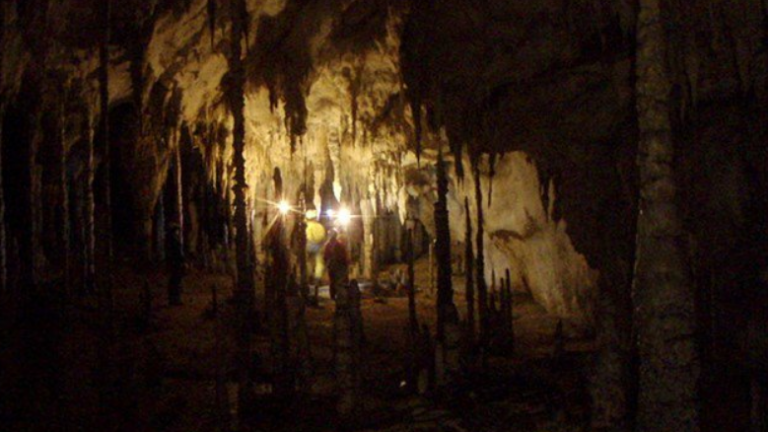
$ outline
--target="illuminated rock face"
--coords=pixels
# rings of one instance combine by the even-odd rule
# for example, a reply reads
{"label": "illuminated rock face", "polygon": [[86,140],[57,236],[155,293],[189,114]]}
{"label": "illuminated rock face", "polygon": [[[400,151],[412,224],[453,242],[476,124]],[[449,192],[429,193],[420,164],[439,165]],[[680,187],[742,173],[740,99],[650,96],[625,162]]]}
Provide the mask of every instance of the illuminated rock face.
{"label": "illuminated rock face", "polygon": [[[519,292],[528,292],[550,312],[580,325],[592,325],[598,272],[590,267],[583,255],[576,251],[566,231],[567,220],[554,220],[552,212],[557,198],[550,189],[549,208],[544,208],[537,169],[525,154],[517,152],[504,155],[497,161],[492,179],[488,176],[487,159],[481,168],[485,239],[486,278],[490,287],[493,271],[499,279],[509,268],[513,281],[513,289]],[[463,243],[466,231],[464,197],[469,197],[471,215],[475,217],[477,210],[474,191],[474,176],[467,172],[463,181],[452,175],[453,181],[449,188],[449,206],[452,241]],[[419,187],[419,182],[414,180],[406,188],[412,195],[419,194],[420,218],[433,234],[432,202],[435,198],[430,186]]]}
{"label": "illuminated rock face", "polygon": [[[499,277],[507,267],[511,270],[514,286],[518,289],[530,290],[536,300],[557,315],[583,323],[592,320],[593,297],[595,293],[597,272],[589,268],[586,259],[576,251],[566,231],[567,220],[555,220],[552,210],[557,199],[550,185],[543,186],[550,195],[549,208],[544,208],[537,169],[522,153],[506,154],[498,163],[493,180],[494,185],[489,206],[484,209],[488,259],[485,271],[495,268]],[[487,196],[488,188],[486,178],[484,189]],[[487,197],[483,202],[488,205]]]}

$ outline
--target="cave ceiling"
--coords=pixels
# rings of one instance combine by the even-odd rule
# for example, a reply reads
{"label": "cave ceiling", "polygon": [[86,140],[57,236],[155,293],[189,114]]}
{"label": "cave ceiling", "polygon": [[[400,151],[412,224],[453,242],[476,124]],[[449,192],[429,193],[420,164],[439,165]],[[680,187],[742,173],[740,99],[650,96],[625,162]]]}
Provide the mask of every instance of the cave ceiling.
{"label": "cave ceiling", "polygon": [[[571,143],[597,143],[614,138],[632,112],[631,62],[634,9],[630,1],[585,0],[499,1],[446,0],[434,1],[380,0],[247,0],[248,120],[255,137],[268,129],[290,144],[323,128],[336,129],[354,143],[386,140],[392,147],[416,149],[416,132],[444,129],[454,151],[466,148],[502,152],[517,149],[568,154]],[[111,104],[140,100],[146,113],[150,104],[169,103],[174,92],[181,94],[178,123],[196,124],[202,119],[227,122],[222,95],[227,82],[229,2],[209,0],[128,0],[111,3]],[[755,0],[700,0],[693,2],[668,1],[667,11],[679,24],[670,30],[672,72],[684,95],[682,104],[694,106],[700,98],[716,98],[749,91],[764,99],[765,68],[765,4]],[[43,69],[61,71],[68,85],[79,79],[86,83],[83,93],[96,88],[97,46],[103,22],[96,0],[3,0],[3,92],[10,97],[18,93],[24,72]],[[166,97],[150,99],[156,85],[168,88]],[[439,133],[423,141],[440,141]],[[546,149],[554,141],[562,147]]]}

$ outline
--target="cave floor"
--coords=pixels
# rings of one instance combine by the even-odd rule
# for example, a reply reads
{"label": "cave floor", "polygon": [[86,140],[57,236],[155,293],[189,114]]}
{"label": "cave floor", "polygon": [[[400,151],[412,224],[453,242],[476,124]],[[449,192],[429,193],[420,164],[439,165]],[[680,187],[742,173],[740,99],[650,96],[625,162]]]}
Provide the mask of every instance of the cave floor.
{"label": "cave floor", "polygon": [[[115,293],[115,342],[111,347],[110,375],[113,392],[106,397],[116,414],[106,425],[97,423],[99,398],[92,385],[100,378],[93,372],[98,362],[97,314],[94,298],[66,308],[64,313],[35,315],[41,318],[28,325],[16,325],[0,351],[0,382],[7,391],[4,423],[12,430],[48,430],[209,431],[226,429],[216,408],[216,378],[227,353],[235,351],[226,326],[231,312],[225,300],[231,296],[232,280],[225,272],[190,270],[185,280],[184,307],[165,307],[165,274],[160,268],[139,273],[118,265],[113,274]],[[568,425],[579,427],[587,422],[588,400],[582,369],[593,346],[589,340],[569,339],[565,355],[555,360],[552,355],[553,337],[557,321],[525,295],[515,295],[516,354],[512,357],[491,357],[487,370],[473,372],[454,397],[447,399],[410,396],[402,389],[407,315],[407,298],[363,299],[362,306],[367,343],[364,349],[362,402],[360,413],[348,427],[355,430],[388,431],[422,430],[427,431],[541,431]],[[324,299],[318,307],[307,308],[307,319],[313,359],[313,380],[310,392],[288,403],[274,401],[266,394],[261,396],[253,418],[258,430],[281,431],[340,431],[334,412],[334,386],[332,362],[332,302]],[[153,293],[153,318],[150,330],[142,329],[138,318],[141,307],[140,294],[145,283]],[[427,290],[418,294],[419,319],[434,327],[434,296]],[[417,266],[417,286],[429,286],[427,265],[422,259]],[[220,306],[219,319],[211,318],[211,287],[216,285]],[[259,335],[255,347],[263,360],[269,358],[268,337]],[[462,275],[454,278],[458,308],[464,311]],[[268,360],[260,366],[269,371]]]}

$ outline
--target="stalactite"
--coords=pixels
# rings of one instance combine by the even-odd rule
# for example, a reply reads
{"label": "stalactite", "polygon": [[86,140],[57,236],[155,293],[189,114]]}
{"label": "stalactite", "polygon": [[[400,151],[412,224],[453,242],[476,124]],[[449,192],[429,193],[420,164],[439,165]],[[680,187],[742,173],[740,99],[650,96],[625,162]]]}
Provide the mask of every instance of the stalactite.
{"label": "stalactite", "polygon": [[543,207],[544,213],[546,220],[549,220],[550,214],[549,215],[550,199],[549,188],[551,177],[547,167],[543,166],[538,166],[539,182],[539,191]]}
{"label": "stalactite", "polygon": [[211,49],[213,50],[215,46],[215,34],[217,15],[217,0],[207,0],[207,6],[208,22],[211,40]]}
{"label": "stalactite", "polygon": [[639,369],[640,375],[637,424],[639,431],[646,432],[666,431],[695,432],[699,430],[699,416],[697,400],[697,385],[699,377],[699,363],[695,341],[696,329],[693,291],[690,270],[684,243],[685,235],[677,204],[677,189],[674,166],[674,150],[671,121],[669,116],[671,85],[665,64],[667,60],[667,42],[662,11],[658,0],[641,0],[638,22],[637,75],[636,83],[638,124],[640,135],[638,157],[641,190],[638,221],[635,271],[633,285],[633,297],[640,364]]}
{"label": "stalactite", "polygon": [[332,181],[334,197],[337,199],[341,199],[342,188],[341,183],[341,176],[342,172],[341,163],[342,158],[341,153],[342,152],[341,145],[341,139],[337,130],[333,129],[328,133],[328,150],[330,163],[332,164],[331,181]]}
{"label": "stalactite", "polygon": [[253,380],[251,376],[252,352],[251,330],[252,326],[251,320],[255,307],[255,291],[254,268],[249,251],[249,237],[246,197],[248,186],[246,181],[245,158],[245,120],[244,115],[245,101],[244,97],[245,73],[242,56],[242,43],[244,30],[247,20],[246,14],[237,12],[245,10],[245,0],[230,0],[231,32],[229,65],[231,77],[231,85],[228,91],[229,108],[234,118],[233,141],[233,163],[235,171],[234,181],[236,240],[237,275],[235,295],[237,302],[237,318],[238,374],[239,419],[241,427],[246,427],[247,411],[253,400]]}
{"label": "stalactite", "polygon": [[489,159],[489,174],[488,199],[488,203],[489,209],[492,205],[493,193],[493,182],[496,172],[496,167],[497,155],[495,152],[491,152]]}
{"label": "stalactite", "polygon": [[449,217],[447,205],[448,181],[445,164],[442,153],[440,151],[437,163],[437,188],[438,198],[435,204],[434,214],[436,235],[436,248],[438,279],[437,288],[438,292],[437,299],[437,339],[439,343],[445,341],[445,328],[447,315],[452,307],[456,308],[453,304],[453,295],[451,261],[451,241],[449,223]]}
{"label": "stalactite", "polygon": [[470,212],[469,198],[465,196],[465,213],[466,217],[465,224],[466,233],[465,240],[465,291],[467,307],[467,328],[468,332],[467,337],[470,346],[473,346],[475,342],[475,294],[474,273],[475,260],[473,250],[471,213]]}
{"label": "stalactite", "polygon": [[148,80],[145,76],[145,71],[147,68],[147,60],[148,50],[155,27],[155,21],[153,17],[148,18],[139,18],[138,39],[131,41],[127,48],[127,54],[129,62],[128,66],[132,87],[131,92],[131,96],[137,117],[139,134],[143,134],[147,133],[144,113],[146,93]]}
{"label": "stalactite", "polygon": [[351,103],[350,111],[351,113],[352,139],[352,145],[354,146],[357,141],[358,127],[358,117],[359,113],[358,96],[358,86],[354,84],[356,80],[353,78],[349,78],[349,88]]}
{"label": "stalactite", "polygon": [[483,203],[481,181],[479,168],[476,163],[474,169],[475,193],[477,211],[476,255],[476,280],[478,296],[478,311],[480,323],[480,330],[479,339],[481,351],[486,350],[488,346],[490,326],[488,306],[488,294],[485,276],[484,243],[484,232]]}

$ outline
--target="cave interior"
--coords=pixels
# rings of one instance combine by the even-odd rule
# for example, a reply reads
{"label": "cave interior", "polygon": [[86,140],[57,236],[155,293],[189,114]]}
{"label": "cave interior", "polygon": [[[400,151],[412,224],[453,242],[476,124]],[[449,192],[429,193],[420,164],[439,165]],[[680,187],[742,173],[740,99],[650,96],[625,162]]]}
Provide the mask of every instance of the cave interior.
{"label": "cave interior", "polygon": [[768,0],[0,0],[0,431],[609,431],[630,432],[768,431]]}

